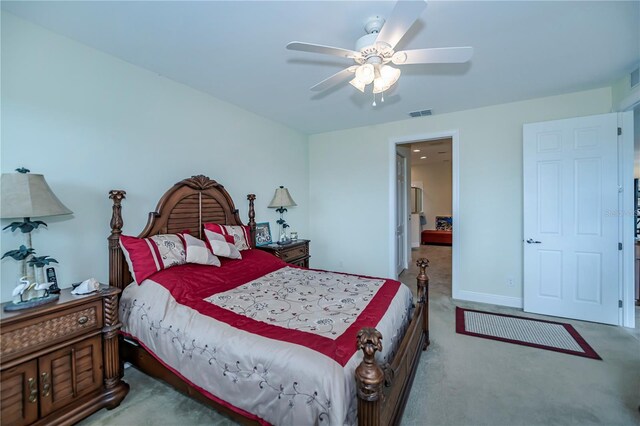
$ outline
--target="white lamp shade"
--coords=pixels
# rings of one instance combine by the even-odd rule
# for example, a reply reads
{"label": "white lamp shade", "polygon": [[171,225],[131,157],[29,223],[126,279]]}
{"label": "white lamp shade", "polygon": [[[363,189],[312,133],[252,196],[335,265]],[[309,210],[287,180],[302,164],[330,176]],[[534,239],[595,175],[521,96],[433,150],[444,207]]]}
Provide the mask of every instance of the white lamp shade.
{"label": "white lamp shade", "polygon": [[0,210],[0,218],[7,218],[42,217],[70,214],[72,213],[56,196],[52,191],[45,180],[43,175],[26,173],[4,173],[1,175]]}
{"label": "white lamp shade", "polygon": [[358,79],[356,77],[349,82],[352,86],[356,88],[360,91],[364,93],[365,88],[366,84]]}
{"label": "white lamp shade", "polygon": [[355,74],[357,79],[361,82],[367,85],[374,81],[374,66],[370,64],[363,64],[357,68]]}
{"label": "white lamp shade", "polygon": [[401,74],[401,70],[387,65],[383,65],[380,69],[380,77],[374,80],[374,84],[373,93],[379,93],[387,90],[397,82]]}
{"label": "white lamp shade", "polygon": [[268,207],[270,208],[289,207],[295,206],[297,205],[293,200],[290,195],[288,189],[281,186],[276,189],[274,196],[271,202]]}

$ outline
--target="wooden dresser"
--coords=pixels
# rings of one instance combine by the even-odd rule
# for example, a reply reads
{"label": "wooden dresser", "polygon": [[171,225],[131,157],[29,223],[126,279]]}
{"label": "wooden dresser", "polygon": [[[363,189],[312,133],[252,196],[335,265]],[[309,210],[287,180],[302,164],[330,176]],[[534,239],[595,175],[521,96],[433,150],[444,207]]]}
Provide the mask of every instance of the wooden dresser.
{"label": "wooden dresser", "polygon": [[73,424],[102,408],[116,408],[128,392],[130,386],[121,380],[121,367],[119,359],[118,332],[121,326],[118,316],[118,295],[121,291],[114,287],[103,286],[99,292],[82,296],[73,296],[68,289],[62,290],[59,301],[38,307],[15,312],[0,312],[0,417],[2,425],[55,424]]}
{"label": "wooden dresser", "polygon": [[285,245],[279,245],[275,243],[257,247],[257,248],[271,253],[288,263],[298,266],[308,268],[310,256],[309,253],[309,246],[310,240],[300,239]]}

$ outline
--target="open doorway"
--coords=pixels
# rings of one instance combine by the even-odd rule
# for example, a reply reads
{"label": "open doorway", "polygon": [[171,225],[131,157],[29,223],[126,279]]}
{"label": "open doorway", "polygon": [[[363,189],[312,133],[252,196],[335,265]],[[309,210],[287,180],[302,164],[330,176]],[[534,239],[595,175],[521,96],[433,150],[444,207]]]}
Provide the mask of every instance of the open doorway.
{"label": "open doorway", "polygon": [[[455,251],[454,224],[456,223],[457,189],[456,168],[454,158],[454,139],[458,135],[452,132],[451,134],[431,138],[417,139],[404,143],[398,143],[396,149],[400,148],[409,153],[409,161],[407,185],[408,193],[406,208],[408,221],[406,226],[407,238],[410,243],[408,267],[398,278],[412,287],[411,282],[417,272],[415,261],[420,258],[426,258],[430,260],[429,274],[431,281],[430,289],[450,298],[455,293],[453,280]],[[405,203],[404,191],[396,185],[396,204]],[[395,212],[404,210],[396,207]]]}
{"label": "open doorway", "polygon": [[410,169],[411,185],[411,230],[410,235],[412,243],[412,263],[423,257],[430,260],[430,274],[435,287],[450,297],[451,295],[452,233],[452,138],[439,139],[412,143],[410,147],[411,153],[411,165]]}

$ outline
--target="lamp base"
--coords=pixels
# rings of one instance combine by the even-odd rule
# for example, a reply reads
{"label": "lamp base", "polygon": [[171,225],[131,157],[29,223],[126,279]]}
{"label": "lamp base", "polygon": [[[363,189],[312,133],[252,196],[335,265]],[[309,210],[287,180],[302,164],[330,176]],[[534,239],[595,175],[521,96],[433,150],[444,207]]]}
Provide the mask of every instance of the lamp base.
{"label": "lamp base", "polygon": [[31,299],[27,301],[21,302],[15,302],[9,303],[4,307],[4,311],[9,312],[27,309],[50,303],[55,301],[59,299],[59,294],[49,294],[48,296]]}

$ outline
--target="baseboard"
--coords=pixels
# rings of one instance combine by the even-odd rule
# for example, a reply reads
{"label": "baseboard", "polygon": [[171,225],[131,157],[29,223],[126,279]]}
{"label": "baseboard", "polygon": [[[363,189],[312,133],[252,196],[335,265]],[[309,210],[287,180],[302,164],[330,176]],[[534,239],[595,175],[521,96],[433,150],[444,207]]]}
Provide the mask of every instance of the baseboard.
{"label": "baseboard", "polygon": [[522,308],[523,304],[522,298],[516,297],[499,295],[462,290],[454,291],[453,299],[468,301],[491,304],[511,307]]}
{"label": "baseboard", "polygon": [[420,243],[418,242],[414,243],[412,243],[411,247],[414,248],[418,248],[420,247]]}

